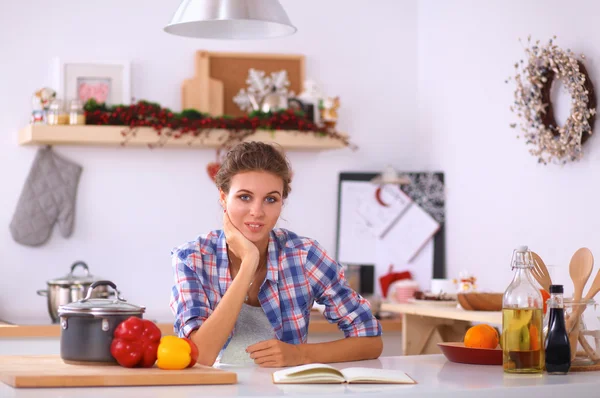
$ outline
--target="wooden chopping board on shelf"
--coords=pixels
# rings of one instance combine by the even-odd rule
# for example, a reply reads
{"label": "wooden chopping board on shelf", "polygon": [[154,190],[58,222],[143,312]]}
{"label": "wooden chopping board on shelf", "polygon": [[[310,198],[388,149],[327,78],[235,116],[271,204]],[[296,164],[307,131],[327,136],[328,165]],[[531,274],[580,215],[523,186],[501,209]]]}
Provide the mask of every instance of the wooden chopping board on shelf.
{"label": "wooden chopping board on shelf", "polygon": [[150,368],[125,368],[118,365],[98,366],[77,365],[65,364],[58,355],[45,355],[43,356],[0,356],[0,380],[6,384],[16,388],[72,387],[115,386],[149,386],[174,385],[237,384],[237,373],[199,365],[184,370],[163,370],[156,367]]}

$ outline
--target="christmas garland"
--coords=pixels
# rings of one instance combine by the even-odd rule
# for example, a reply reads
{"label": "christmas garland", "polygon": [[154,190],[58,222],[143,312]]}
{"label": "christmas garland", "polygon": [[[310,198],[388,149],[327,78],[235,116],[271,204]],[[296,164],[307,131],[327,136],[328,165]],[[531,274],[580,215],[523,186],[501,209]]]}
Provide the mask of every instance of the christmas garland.
{"label": "christmas garland", "polygon": [[228,130],[229,134],[222,143],[223,148],[229,147],[251,135],[258,129],[298,131],[322,137],[328,137],[339,140],[347,146],[352,146],[347,137],[339,133],[317,125],[305,117],[302,111],[287,110],[265,113],[258,111],[240,117],[222,116],[214,117],[193,109],[186,109],[179,113],[163,107],[156,103],[141,101],[131,105],[119,105],[107,106],[90,98],[84,106],[87,125],[120,125],[129,127],[122,133],[125,139],[124,144],[135,135],[137,128],[142,127],[150,127],[154,129],[159,137],[156,145],[161,146],[169,139],[179,139],[185,136],[195,138],[200,138],[209,134],[211,130],[218,129]]}
{"label": "christmas garland", "polygon": [[[525,64],[522,60],[516,63],[514,80],[517,86],[514,94],[515,102],[510,108],[521,120],[520,127],[527,143],[537,147],[529,151],[538,158],[538,162],[545,164],[549,162],[562,163],[579,160],[583,155],[582,146],[592,133],[596,111],[596,99],[593,87],[584,65],[569,49],[565,51],[554,45],[552,39],[544,46],[539,46],[539,40],[532,46],[530,36],[525,51],[529,58]],[[563,126],[558,126],[554,117],[550,95],[553,79],[560,79],[573,99],[570,115]],[[516,128],[518,124],[514,123],[510,127]]]}

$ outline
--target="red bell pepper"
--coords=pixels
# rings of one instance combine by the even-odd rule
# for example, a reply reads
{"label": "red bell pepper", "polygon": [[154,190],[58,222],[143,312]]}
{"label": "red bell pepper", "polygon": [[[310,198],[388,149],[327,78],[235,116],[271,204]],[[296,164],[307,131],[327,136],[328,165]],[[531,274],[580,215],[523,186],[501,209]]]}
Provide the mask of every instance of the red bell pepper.
{"label": "red bell pepper", "polygon": [[186,337],[182,338],[187,341],[189,343],[191,350],[190,357],[191,355],[191,360],[187,367],[193,367],[197,362],[197,360],[199,353],[198,349],[196,345],[190,338],[184,338]]}
{"label": "red bell pepper", "polygon": [[161,337],[161,330],[151,321],[132,316],[119,324],[115,330],[113,336],[113,340],[111,344],[111,354],[121,366],[128,367],[152,367],[157,359],[157,352]]}

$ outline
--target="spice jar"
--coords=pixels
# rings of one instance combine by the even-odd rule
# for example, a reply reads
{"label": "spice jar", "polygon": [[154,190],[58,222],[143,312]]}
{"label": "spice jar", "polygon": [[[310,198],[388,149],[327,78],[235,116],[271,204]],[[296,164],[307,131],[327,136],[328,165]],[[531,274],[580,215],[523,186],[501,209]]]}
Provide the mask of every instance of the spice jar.
{"label": "spice jar", "polygon": [[79,99],[75,99],[70,101],[69,110],[69,125],[85,125],[85,115],[82,103]]}
{"label": "spice jar", "polygon": [[61,125],[68,124],[69,118],[68,114],[65,112],[62,101],[59,99],[54,99],[50,104],[46,116],[47,124],[52,125]]}

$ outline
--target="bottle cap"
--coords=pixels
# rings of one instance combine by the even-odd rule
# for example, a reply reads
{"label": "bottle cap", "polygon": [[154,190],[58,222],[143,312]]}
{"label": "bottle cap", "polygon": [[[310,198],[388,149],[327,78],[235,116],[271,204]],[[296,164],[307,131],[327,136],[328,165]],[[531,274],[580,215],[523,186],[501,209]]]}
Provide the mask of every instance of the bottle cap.
{"label": "bottle cap", "polygon": [[520,246],[519,245],[516,249],[516,252],[527,252],[528,250],[528,246],[524,245]]}
{"label": "bottle cap", "polygon": [[560,294],[564,293],[563,285],[550,285],[550,291],[551,295],[553,293],[555,294],[560,293]]}

